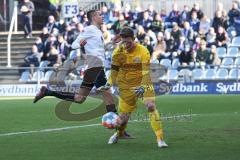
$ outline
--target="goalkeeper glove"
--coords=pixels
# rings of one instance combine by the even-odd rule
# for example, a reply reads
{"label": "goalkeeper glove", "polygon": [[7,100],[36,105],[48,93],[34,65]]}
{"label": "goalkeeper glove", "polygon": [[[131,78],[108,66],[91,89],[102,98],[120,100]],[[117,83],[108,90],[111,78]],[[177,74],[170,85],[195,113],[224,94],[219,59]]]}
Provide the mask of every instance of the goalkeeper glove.
{"label": "goalkeeper glove", "polygon": [[145,91],[144,87],[142,86],[135,88],[135,93],[138,98],[143,99],[143,95]]}

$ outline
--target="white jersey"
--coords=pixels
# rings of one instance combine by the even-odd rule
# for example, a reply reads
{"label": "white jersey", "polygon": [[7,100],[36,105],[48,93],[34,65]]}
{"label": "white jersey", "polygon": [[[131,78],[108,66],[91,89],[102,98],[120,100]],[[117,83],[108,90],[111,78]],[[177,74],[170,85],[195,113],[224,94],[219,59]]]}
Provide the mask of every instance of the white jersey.
{"label": "white jersey", "polygon": [[105,59],[105,51],[104,46],[103,35],[101,31],[98,27],[94,25],[91,25],[84,28],[84,32],[80,33],[77,38],[72,44],[72,49],[78,49],[82,46],[80,46],[80,41],[82,40],[86,40],[87,43],[86,43],[84,47],[87,57],[89,68],[103,66]]}

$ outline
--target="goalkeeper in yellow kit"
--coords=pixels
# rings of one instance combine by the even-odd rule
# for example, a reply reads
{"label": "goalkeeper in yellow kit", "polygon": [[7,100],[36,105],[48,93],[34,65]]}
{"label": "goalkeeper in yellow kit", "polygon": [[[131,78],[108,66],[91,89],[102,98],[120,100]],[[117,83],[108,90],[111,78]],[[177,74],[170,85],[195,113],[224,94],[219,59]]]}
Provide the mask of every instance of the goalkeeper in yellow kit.
{"label": "goalkeeper in yellow kit", "polygon": [[124,27],[120,33],[121,39],[121,44],[114,50],[112,58],[111,71],[110,76],[106,85],[99,88],[99,90],[109,89],[113,85],[117,85],[119,92],[119,109],[120,123],[116,133],[109,139],[108,143],[111,144],[117,143],[119,137],[121,137],[127,125],[129,118],[131,114],[136,108],[136,103],[138,98],[144,99],[143,101],[148,110],[150,120],[152,128],[156,135],[159,148],[160,147],[167,147],[167,145],[163,139],[163,130],[159,114],[156,108],[155,99],[155,95],[153,85],[151,81],[150,74],[150,55],[147,49],[143,46],[139,44],[134,42],[134,33],[132,29],[128,27]]}

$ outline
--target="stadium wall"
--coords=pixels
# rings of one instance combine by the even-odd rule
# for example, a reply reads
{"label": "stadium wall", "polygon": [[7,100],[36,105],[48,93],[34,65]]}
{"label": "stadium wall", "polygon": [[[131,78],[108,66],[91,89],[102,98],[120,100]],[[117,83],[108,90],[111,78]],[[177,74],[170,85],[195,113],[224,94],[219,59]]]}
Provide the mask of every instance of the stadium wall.
{"label": "stadium wall", "polygon": [[[173,83],[172,86],[172,92],[168,94],[175,95],[182,95],[207,94],[240,94],[240,82],[196,82],[194,83]],[[0,85],[0,96],[6,97],[7,96],[32,96],[36,95],[42,85],[32,84],[13,84],[11,85]],[[155,89],[156,95],[162,95],[162,92],[164,92],[163,86],[159,85],[160,84],[155,84]]]}

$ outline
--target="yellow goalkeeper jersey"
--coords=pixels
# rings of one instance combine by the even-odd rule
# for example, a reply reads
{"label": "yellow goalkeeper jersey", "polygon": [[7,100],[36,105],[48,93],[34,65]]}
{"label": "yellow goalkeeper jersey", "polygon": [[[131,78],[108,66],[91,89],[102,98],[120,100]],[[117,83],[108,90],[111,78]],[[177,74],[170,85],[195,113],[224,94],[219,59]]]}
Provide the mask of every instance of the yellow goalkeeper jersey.
{"label": "yellow goalkeeper jersey", "polygon": [[128,89],[131,87],[136,87],[142,85],[151,84],[150,73],[149,75],[150,56],[149,51],[143,46],[137,43],[135,49],[130,53],[129,53],[125,50],[123,46],[120,46],[115,49],[113,53],[112,60],[112,66],[116,66],[120,70],[116,73],[118,74],[113,74],[113,68],[111,69],[111,73],[109,78],[108,81],[109,84],[116,84],[119,88],[120,89]]}

